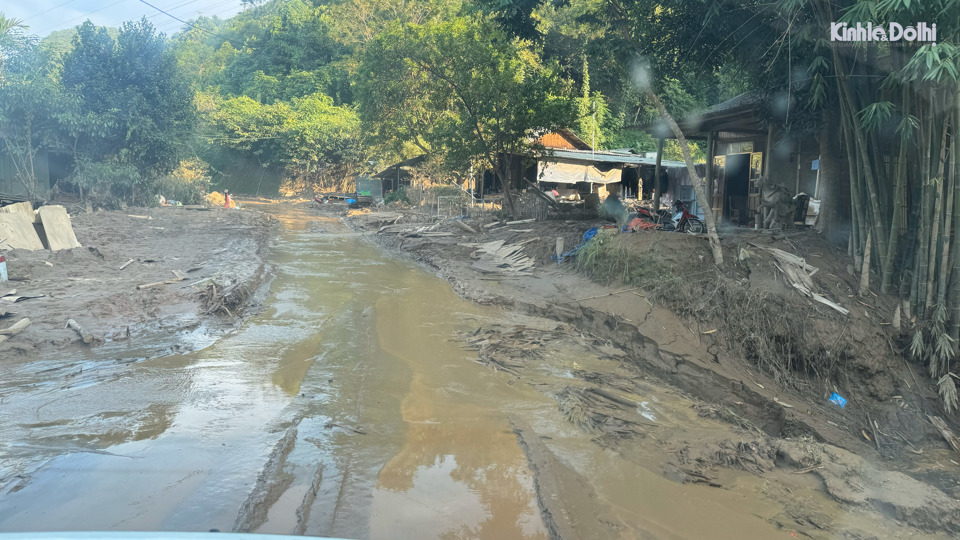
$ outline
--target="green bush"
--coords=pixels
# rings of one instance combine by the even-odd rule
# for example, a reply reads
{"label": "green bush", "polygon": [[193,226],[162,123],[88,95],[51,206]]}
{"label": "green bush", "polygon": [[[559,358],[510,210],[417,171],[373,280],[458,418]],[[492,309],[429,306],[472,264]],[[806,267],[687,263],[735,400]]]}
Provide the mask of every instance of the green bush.
{"label": "green bush", "polygon": [[183,160],[176,169],[169,174],[159,177],[152,187],[155,194],[162,195],[168,200],[178,201],[183,204],[202,204],[209,190],[211,178],[208,173],[208,165],[199,159]]}
{"label": "green bush", "polygon": [[399,202],[409,203],[405,187],[400,186],[400,188],[387,194],[384,198],[384,203],[389,204]]}

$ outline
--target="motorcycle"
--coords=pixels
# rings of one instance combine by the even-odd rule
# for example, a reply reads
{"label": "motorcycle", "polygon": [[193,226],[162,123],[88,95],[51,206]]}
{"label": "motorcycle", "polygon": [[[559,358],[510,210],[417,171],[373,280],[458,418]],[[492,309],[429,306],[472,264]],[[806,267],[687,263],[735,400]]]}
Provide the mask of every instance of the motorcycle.
{"label": "motorcycle", "polygon": [[669,210],[660,209],[656,214],[650,209],[639,206],[635,206],[638,218],[657,224],[660,229],[668,231],[676,231],[694,234],[702,234],[706,229],[702,221],[695,215],[688,211],[685,204],[681,200],[676,200],[673,205],[676,211],[671,215]]}

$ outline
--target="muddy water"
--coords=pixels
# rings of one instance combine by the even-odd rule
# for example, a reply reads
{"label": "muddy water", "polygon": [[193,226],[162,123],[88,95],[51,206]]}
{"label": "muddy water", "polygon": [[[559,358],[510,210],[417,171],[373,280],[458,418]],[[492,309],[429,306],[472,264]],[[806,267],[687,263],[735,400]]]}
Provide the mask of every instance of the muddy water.
{"label": "muddy water", "polygon": [[[642,400],[643,415],[659,426],[636,456],[613,452],[564,419],[544,385],[571,379],[570,366],[615,372],[608,359],[559,352],[546,362],[532,385],[482,365],[452,337],[457,332],[511,319],[512,315],[468,303],[453,295],[448,284],[410,264],[389,258],[336,221],[273,208],[286,226],[269,254],[276,276],[260,313],[230,335],[191,354],[144,358],[141,345],[109,344],[89,354],[6,367],[0,387],[0,531],[63,530],[229,530],[361,538],[548,538],[539,503],[561,509],[582,538],[773,538],[786,534],[773,523],[784,508],[766,498],[764,483],[740,474],[724,479],[732,491],[681,484],[664,477],[650,451],[656,452],[656,439],[683,425],[705,430],[730,429],[697,418],[688,401],[651,385]],[[511,426],[528,425],[542,450],[535,468],[558,478],[564,490],[537,494],[533,469]],[[189,334],[170,339],[203,339]]]}

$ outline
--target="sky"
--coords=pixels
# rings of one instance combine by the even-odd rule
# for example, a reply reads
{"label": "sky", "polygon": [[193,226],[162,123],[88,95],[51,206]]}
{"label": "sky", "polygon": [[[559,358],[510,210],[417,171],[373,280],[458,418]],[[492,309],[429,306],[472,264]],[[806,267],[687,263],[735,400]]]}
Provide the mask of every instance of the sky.
{"label": "sky", "polygon": [[[179,30],[183,24],[149,6],[140,0],[0,0],[0,12],[9,17],[23,19],[29,34],[45,37],[51,32],[75,27],[88,19],[98,25],[119,27],[124,21],[137,20],[144,16],[160,30],[169,35]],[[242,10],[241,0],[145,0],[151,4],[183,20],[190,20],[202,15],[210,16],[229,17]]]}

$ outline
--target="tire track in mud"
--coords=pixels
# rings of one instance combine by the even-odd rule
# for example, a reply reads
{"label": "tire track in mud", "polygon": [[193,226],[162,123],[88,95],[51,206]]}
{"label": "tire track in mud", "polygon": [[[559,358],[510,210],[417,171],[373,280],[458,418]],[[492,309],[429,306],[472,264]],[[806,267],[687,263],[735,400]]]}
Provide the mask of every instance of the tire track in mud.
{"label": "tire track in mud", "polygon": [[289,455],[295,446],[298,433],[299,418],[287,431],[281,439],[275,446],[257,479],[255,486],[239,510],[237,518],[231,531],[241,533],[251,533],[266,522],[269,510],[280,498],[293,482],[294,476],[283,471]]}

